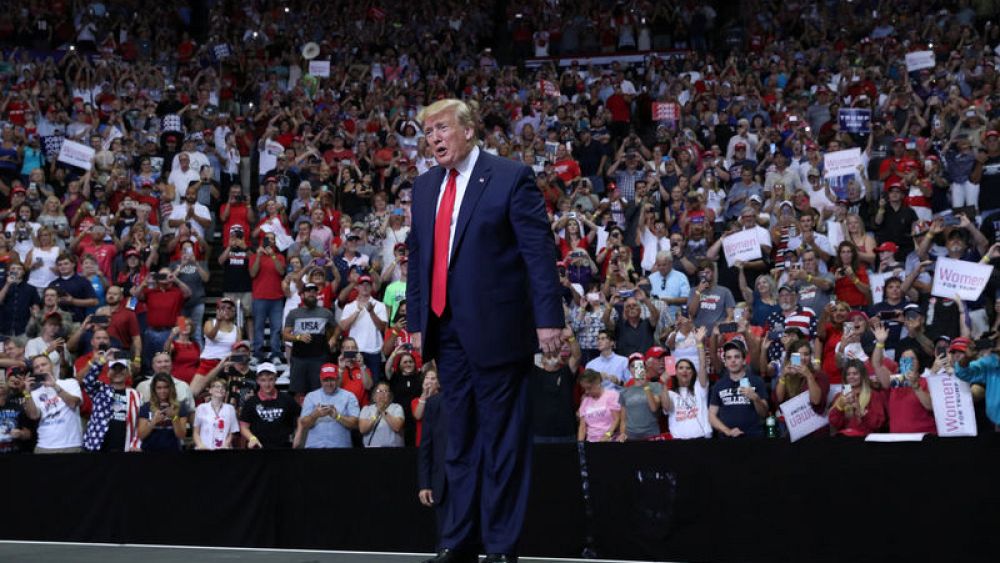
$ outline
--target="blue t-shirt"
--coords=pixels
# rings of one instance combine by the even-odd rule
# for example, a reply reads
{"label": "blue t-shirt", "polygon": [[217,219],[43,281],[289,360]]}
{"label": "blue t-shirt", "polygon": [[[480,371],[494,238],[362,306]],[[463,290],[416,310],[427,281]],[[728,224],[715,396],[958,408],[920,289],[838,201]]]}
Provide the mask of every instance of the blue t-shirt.
{"label": "blue t-shirt", "polygon": [[[764,436],[763,420],[757,413],[751,401],[739,392],[740,382],[729,377],[724,377],[713,385],[709,394],[709,405],[718,407],[717,417],[729,428],[739,428],[746,436]],[[758,396],[766,400],[768,395],[765,385],[762,379],[754,375],[747,375],[750,384],[754,389]]]}
{"label": "blue t-shirt", "polygon": [[[305,448],[348,448],[352,447],[350,430],[330,416],[325,416],[320,418],[308,432],[305,444]],[[308,416],[320,405],[332,405],[340,415],[356,417],[360,415],[360,410],[358,400],[354,394],[343,389],[338,389],[333,395],[325,393],[322,387],[309,393],[305,396],[302,407],[301,416]]]}
{"label": "blue t-shirt", "polygon": [[[155,427],[153,431],[142,442],[141,448],[143,452],[153,451],[169,451],[173,452],[180,451],[182,445],[180,440],[174,432],[173,426],[171,421],[167,421]],[[139,410],[139,418],[142,419],[152,420],[154,412],[149,402],[145,402]],[[177,415],[182,418],[187,418],[190,413],[188,409],[184,403],[180,403],[180,411]]]}
{"label": "blue t-shirt", "polygon": [[[68,278],[60,277],[50,283],[49,287],[61,289],[71,296],[78,299],[87,299],[96,298],[97,296],[90,282],[78,274],[74,274]],[[62,308],[72,313],[74,322],[79,323],[83,321],[86,315],[86,307],[66,306]]]}

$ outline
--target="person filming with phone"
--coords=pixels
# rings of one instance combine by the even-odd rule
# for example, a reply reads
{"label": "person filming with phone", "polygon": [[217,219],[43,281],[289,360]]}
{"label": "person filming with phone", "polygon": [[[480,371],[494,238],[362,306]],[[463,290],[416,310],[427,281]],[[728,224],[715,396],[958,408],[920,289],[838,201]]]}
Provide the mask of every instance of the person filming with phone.
{"label": "person filming with phone", "polygon": [[763,422],[768,413],[767,389],[762,379],[755,375],[749,373],[746,363],[746,352],[743,344],[737,341],[730,341],[723,346],[723,359],[726,372],[713,386],[709,393],[709,423],[720,435],[733,438],[743,436],[760,437],[764,435],[765,430]]}

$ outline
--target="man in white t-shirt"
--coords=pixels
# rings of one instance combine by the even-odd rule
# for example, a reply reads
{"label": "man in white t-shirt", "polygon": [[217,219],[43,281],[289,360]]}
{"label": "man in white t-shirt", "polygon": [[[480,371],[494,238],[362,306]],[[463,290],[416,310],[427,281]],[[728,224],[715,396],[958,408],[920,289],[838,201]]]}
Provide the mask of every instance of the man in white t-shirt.
{"label": "man in white t-shirt", "polygon": [[339,325],[343,331],[348,332],[356,342],[366,365],[371,371],[376,382],[381,379],[382,371],[381,350],[383,342],[383,335],[387,327],[388,315],[385,305],[372,296],[372,280],[370,276],[365,274],[358,277],[357,287],[358,297],[343,308]]}
{"label": "man in white t-shirt", "polygon": [[[53,365],[47,356],[39,355],[31,359],[32,375],[25,378],[25,394],[24,409],[29,418],[38,421],[36,453],[73,453],[81,451],[83,436],[83,431],[79,409],[82,398],[82,391],[76,379],[57,380],[53,375]],[[27,391],[35,386],[36,382],[41,385],[31,391]]]}
{"label": "man in white t-shirt", "polygon": [[181,152],[176,158],[178,166],[173,167],[167,181],[174,187],[175,196],[173,203],[178,203],[186,192],[188,187],[191,183],[200,180],[199,170],[191,165],[191,159],[189,154],[185,152]]}
{"label": "man in white t-shirt", "polygon": [[197,201],[199,189],[199,184],[195,183],[185,188],[183,192],[185,196],[182,202],[173,206],[168,222],[170,228],[175,229],[185,222],[189,223],[191,228],[197,232],[201,238],[205,238],[206,229],[212,225],[212,215],[208,208]]}

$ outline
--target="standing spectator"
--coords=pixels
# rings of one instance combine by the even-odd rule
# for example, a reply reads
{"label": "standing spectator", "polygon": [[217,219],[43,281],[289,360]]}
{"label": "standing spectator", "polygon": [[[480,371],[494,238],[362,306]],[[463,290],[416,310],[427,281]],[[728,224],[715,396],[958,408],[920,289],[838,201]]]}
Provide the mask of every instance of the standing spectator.
{"label": "standing spectator", "polygon": [[107,305],[110,310],[109,320],[107,328],[109,334],[118,344],[119,348],[131,353],[134,363],[137,364],[141,361],[142,343],[140,328],[135,311],[127,307],[122,287],[113,285],[107,288],[105,296]]}
{"label": "standing spectator", "polygon": [[348,448],[352,446],[351,431],[358,428],[360,411],[357,399],[354,394],[339,387],[340,376],[337,364],[325,363],[319,370],[319,377],[321,388],[309,392],[305,397],[299,422],[299,433],[305,433],[304,448]]}
{"label": "standing spectator", "polygon": [[[83,442],[84,448],[89,451],[139,451],[141,438],[139,430],[139,413],[142,402],[139,392],[127,386],[127,380],[129,376],[129,360],[125,358],[109,359],[108,355],[114,353],[110,350],[106,353],[100,353],[92,357],[87,366],[77,374],[84,373],[81,379],[83,387],[93,405]],[[109,384],[102,383],[98,378],[106,363],[108,367]]]}
{"label": "standing spectator", "polygon": [[248,250],[245,234],[249,230],[240,225],[234,225],[228,232],[228,242],[224,243],[224,247],[218,258],[218,263],[223,267],[223,297],[230,298],[235,303],[242,314],[248,336],[253,333],[253,320],[251,313],[253,281],[250,274],[250,257],[253,253]]}
{"label": "standing spectator", "polygon": [[276,386],[276,370],[273,364],[266,362],[257,365],[256,378],[258,389],[256,394],[248,399],[239,413],[241,433],[249,449],[262,448],[269,449],[290,448],[292,444],[292,434],[295,430],[300,409],[297,403],[285,393],[278,390]]}
{"label": "standing spectator", "polygon": [[168,224],[171,229],[176,229],[184,223],[201,238],[205,238],[206,229],[210,227],[213,221],[212,214],[205,205],[198,202],[198,183],[194,182],[183,191],[184,199],[174,205],[168,220]]}
{"label": "standing spectator", "polygon": [[[35,453],[80,453],[83,442],[83,435],[80,410],[83,395],[78,381],[74,378],[58,380],[53,376],[53,366],[47,356],[37,356],[31,359],[31,375],[24,377],[24,405],[25,411],[30,419],[38,422],[37,437]],[[29,393],[36,380],[42,385]]]}
{"label": "standing spectator", "polygon": [[[152,374],[158,374],[160,373],[170,375],[176,395],[179,402],[183,403],[187,412],[193,414],[195,409],[195,404],[193,395],[190,387],[185,381],[173,376],[173,371],[172,357],[166,352],[162,351],[154,354],[152,362]],[[151,379],[147,378],[139,383],[136,388],[145,403],[152,400]]]}
{"label": "standing spectator", "polygon": [[605,389],[601,383],[602,375],[594,370],[586,369],[580,377],[580,385],[584,392],[577,414],[579,419],[577,434],[577,442],[607,442],[612,440],[618,430],[621,419],[619,393],[613,389]]}
{"label": "standing spectator", "polygon": [[865,365],[858,359],[849,359],[844,368],[844,389],[834,397],[828,416],[831,429],[836,434],[853,437],[863,437],[880,430],[886,421],[884,393],[872,388]]}
{"label": "standing spectator", "polygon": [[405,420],[403,408],[398,404],[394,402],[390,387],[387,382],[378,383],[373,391],[374,402],[362,408],[358,420],[359,430],[362,435],[362,442],[366,448],[377,447],[404,447],[404,440],[402,432]]}
{"label": "standing spectator", "polygon": [[[529,397],[532,405],[533,435],[534,443],[574,443],[576,435],[576,421],[574,415],[574,393],[581,356],[579,345],[570,328],[565,328],[564,332],[565,348],[558,353],[542,353],[541,366],[536,366],[530,381]],[[564,357],[564,351],[569,353]]]}
{"label": "standing spectator", "polygon": [[0,455],[18,452],[23,450],[33,437],[31,421],[24,409],[23,401],[18,397],[12,397],[10,388],[7,382],[0,380]]}
{"label": "standing spectator", "polygon": [[190,294],[190,289],[167,268],[161,268],[155,275],[147,277],[147,283],[142,289],[139,298],[147,304],[147,326],[143,340],[143,365],[151,365],[153,355],[163,350],[165,344],[181,313],[186,299]]}
{"label": "standing spectator", "polygon": [[76,258],[70,254],[62,253],[55,262],[59,277],[50,283],[49,287],[53,287],[60,290],[59,305],[73,314],[73,322],[82,322],[89,307],[97,307],[98,299],[92,285],[84,278],[76,273]]}
{"label": "standing spectator", "polygon": [[763,419],[768,413],[767,391],[763,380],[747,371],[745,350],[742,344],[736,341],[730,341],[723,346],[723,361],[728,374],[716,382],[709,394],[709,420],[712,427],[722,435],[733,438],[741,436],[759,437],[764,435]]}
{"label": "standing spectator", "polygon": [[175,452],[180,450],[189,420],[194,415],[183,402],[179,401],[172,379],[167,373],[157,373],[152,378],[150,399],[140,407],[138,432],[142,442],[142,451]]}
{"label": "standing spectator", "polygon": [[40,355],[44,355],[50,359],[53,367],[53,374],[58,380],[64,365],[68,365],[69,354],[66,348],[66,341],[63,331],[61,315],[50,313],[45,319],[39,336],[28,341],[26,345],[25,353],[26,357],[30,358]]}
{"label": "standing spectator", "polygon": [[42,303],[36,288],[32,287],[24,277],[24,267],[19,263],[12,263],[7,269],[6,279],[0,289],[0,335],[13,336],[24,334],[34,308],[39,307]]}
{"label": "standing spectator", "polygon": [[660,393],[662,409],[668,418],[668,431],[673,439],[685,439],[710,438],[712,434],[712,427],[709,421],[709,406],[708,402],[709,386],[707,359],[703,343],[706,332],[705,328],[699,328],[696,336],[699,342],[697,346],[700,370],[688,359],[676,360],[675,373],[672,377],[672,382],[662,386]]}
{"label": "standing spectator", "polygon": [[233,405],[225,402],[227,391],[227,384],[225,380],[213,377],[207,384],[210,400],[201,404],[196,408],[192,436],[196,450],[207,450],[231,449],[234,435],[239,433],[239,423],[236,410]]}
{"label": "standing spectator", "polygon": [[687,304],[691,289],[687,276],[674,268],[672,252],[662,251],[656,255],[655,270],[649,276],[652,296],[665,302],[668,306],[667,310],[672,319],[676,314],[680,306]]}
{"label": "standing spectator", "polygon": [[735,301],[732,294],[728,288],[717,285],[717,265],[713,262],[704,260],[699,263],[698,268],[699,283],[691,294],[688,303],[688,308],[697,327],[711,327],[727,319],[733,318],[733,312],[735,308]]}
{"label": "standing spectator", "polygon": [[[440,539],[443,521],[446,515],[444,499],[447,492],[444,461],[447,450],[447,437],[446,418],[442,408],[444,399],[440,393],[436,393],[420,400],[424,402],[421,416],[423,429],[420,433],[417,470],[418,498],[425,507],[434,507],[438,539]],[[425,382],[432,373],[436,382],[436,375],[429,371],[425,376]]]}
{"label": "standing spectator", "polygon": [[375,381],[380,381],[382,377],[382,368],[381,351],[383,335],[387,327],[388,315],[385,305],[372,296],[372,278],[367,275],[360,275],[357,280],[357,298],[345,306],[341,314],[340,327],[344,332],[349,332],[358,345],[358,349],[361,353],[365,364],[372,373]]}
{"label": "standing spectator", "polygon": [[1000,362],[996,353],[991,350],[977,351],[968,338],[960,337],[952,340],[948,350],[955,375],[959,378],[971,384],[979,384],[985,387],[987,417],[995,425],[995,429],[1000,427]]}
{"label": "standing spectator", "polygon": [[615,340],[612,332],[608,330],[602,330],[598,333],[597,344],[598,356],[587,363],[584,369],[596,372],[601,376],[602,384],[607,389],[623,386],[631,377],[628,367],[627,357],[615,353]]}
{"label": "standing spectator", "polygon": [[290,390],[297,398],[302,397],[320,387],[320,368],[327,360],[331,346],[331,338],[336,327],[336,320],[334,315],[329,309],[319,306],[317,297],[318,285],[309,282],[302,288],[302,305],[288,313],[283,330],[283,340],[292,343],[290,362]]}
{"label": "standing spectator", "polygon": [[286,265],[285,257],[277,251],[274,234],[268,233],[263,236],[262,244],[256,253],[250,254],[249,273],[253,280],[252,286],[254,329],[254,355],[260,362],[264,362],[264,326],[270,326],[270,357],[280,364],[282,358],[281,319],[283,310],[284,296],[281,284]]}

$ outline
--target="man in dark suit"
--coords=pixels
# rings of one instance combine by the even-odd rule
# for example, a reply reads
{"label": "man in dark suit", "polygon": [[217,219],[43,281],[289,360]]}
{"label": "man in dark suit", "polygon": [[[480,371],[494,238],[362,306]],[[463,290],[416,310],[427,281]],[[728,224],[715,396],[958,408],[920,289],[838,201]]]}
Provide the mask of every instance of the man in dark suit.
{"label": "man in dark suit", "polygon": [[445,469],[448,490],[438,556],[432,562],[475,562],[481,544],[490,562],[516,561],[517,544],[523,525],[529,487],[531,442],[528,421],[529,404],[527,378],[532,371],[534,350],[558,351],[564,319],[556,266],[557,254],[541,196],[530,167],[480,151],[476,141],[476,120],[473,108],[460,100],[441,100],[423,109],[418,117],[438,164],[415,181],[412,209],[412,227],[407,243],[410,251],[407,294],[409,328],[425,359],[436,359],[448,423]]}
{"label": "man in dark suit", "polygon": [[442,411],[442,395],[438,393],[427,398],[423,412],[421,437],[418,453],[418,497],[422,505],[435,509],[436,527],[439,542],[441,538],[444,519],[444,501],[447,490],[444,469],[444,463],[447,440],[446,420]]}

